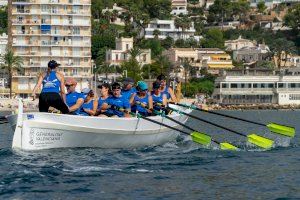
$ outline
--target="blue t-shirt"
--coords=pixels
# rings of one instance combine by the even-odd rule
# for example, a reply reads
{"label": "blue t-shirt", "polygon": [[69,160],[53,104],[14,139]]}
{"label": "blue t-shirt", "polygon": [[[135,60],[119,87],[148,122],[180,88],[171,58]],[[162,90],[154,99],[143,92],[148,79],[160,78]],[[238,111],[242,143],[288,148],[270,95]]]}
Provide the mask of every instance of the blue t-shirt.
{"label": "blue t-shirt", "polygon": [[[148,113],[147,109],[142,106],[143,105],[136,104],[132,106],[132,112],[136,112],[137,110],[140,114],[144,115],[148,115]],[[144,104],[147,108],[148,107],[149,99],[149,95],[147,94],[146,96],[142,98],[137,95],[134,96],[134,102],[138,102],[137,101]]]}
{"label": "blue t-shirt", "polygon": [[132,94],[136,93],[137,92],[136,88],[132,88],[129,90],[123,90],[121,91],[121,95],[125,98],[127,98],[129,100]]}
{"label": "blue t-shirt", "polygon": [[159,110],[162,108],[159,106],[155,104],[158,103],[162,104],[163,102],[163,97],[165,94],[160,93],[158,96],[153,93],[151,96],[152,96],[153,102],[153,106],[155,110]]}
{"label": "blue t-shirt", "polygon": [[[104,103],[108,104],[110,96],[109,96],[105,99],[104,100],[101,96],[98,100],[98,105],[97,110],[101,110],[101,108]],[[107,109],[103,114],[112,114],[112,112],[109,113]]]}
{"label": "blue t-shirt", "polygon": [[81,108],[79,113],[80,115],[89,116],[89,114],[88,113],[84,111],[84,109],[91,110],[93,110],[93,106],[94,100],[89,101],[91,102],[87,102],[83,104]]}
{"label": "blue t-shirt", "polygon": [[57,77],[56,75],[56,71],[51,71],[50,73],[45,76],[42,82],[43,86],[42,91],[40,92],[45,93],[53,92],[58,93],[60,92],[60,87],[61,83]]}
{"label": "blue t-shirt", "polygon": [[[119,107],[117,108],[130,109],[131,105],[130,107],[129,99],[128,99],[121,95],[120,97],[114,97],[116,96],[109,97],[107,102],[108,102],[109,105]],[[119,111],[114,109],[108,109],[108,111],[107,112],[117,116],[122,117],[124,116],[124,112]]]}
{"label": "blue t-shirt", "polygon": [[171,96],[169,92],[169,88],[167,85],[164,90],[163,89],[162,94],[166,94],[167,99],[170,99],[171,97]]}
{"label": "blue t-shirt", "polygon": [[[70,107],[76,104],[77,100],[81,98],[84,99],[84,97],[82,93],[74,92],[66,94],[66,103],[68,106],[69,107]],[[81,107],[80,108],[72,112],[75,114],[79,114]]]}

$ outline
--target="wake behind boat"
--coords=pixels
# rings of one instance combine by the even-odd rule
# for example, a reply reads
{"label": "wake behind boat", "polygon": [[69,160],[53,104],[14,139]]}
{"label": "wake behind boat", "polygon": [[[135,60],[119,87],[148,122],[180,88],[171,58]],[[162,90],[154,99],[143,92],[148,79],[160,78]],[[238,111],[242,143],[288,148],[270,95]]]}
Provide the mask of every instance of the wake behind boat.
{"label": "wake behind boat", "polygon": [[[36,150],[58,148],[89,147],[110,148],[133,148],[137,147],[161,145],[167,142],[175,140],[179,133],[164,126],[153,123],[144,119],[135,117],[129,118],[108,118],[60,114],[47,113],[37,112],[23,113],[23,103],[19,99],[19,110],[18,115],[12,115],[7,117],[12,127],[15,127],[14,135],[12,144],[12,148],[24,150]],[[149,117],[149,118],[161,123],[168,125],[175,128],[179,128],[179,125],[168,119],[158,116]],[[186,123],[188,117],[174,112],[169,116],[172,118],[183,123]],[[172,105],[172,107],[189,113],[193,110]]]}

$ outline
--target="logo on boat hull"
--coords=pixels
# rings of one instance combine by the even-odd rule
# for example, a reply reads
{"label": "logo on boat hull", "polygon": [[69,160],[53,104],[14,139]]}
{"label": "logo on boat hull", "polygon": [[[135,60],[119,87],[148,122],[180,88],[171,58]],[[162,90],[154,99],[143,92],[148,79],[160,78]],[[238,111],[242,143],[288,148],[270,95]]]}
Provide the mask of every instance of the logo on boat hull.
{"label": "logo on boat hull", "polygon": [[32,114],[27,114],[27,118],[28,120],[33,119],[34,119],[34,115]]}

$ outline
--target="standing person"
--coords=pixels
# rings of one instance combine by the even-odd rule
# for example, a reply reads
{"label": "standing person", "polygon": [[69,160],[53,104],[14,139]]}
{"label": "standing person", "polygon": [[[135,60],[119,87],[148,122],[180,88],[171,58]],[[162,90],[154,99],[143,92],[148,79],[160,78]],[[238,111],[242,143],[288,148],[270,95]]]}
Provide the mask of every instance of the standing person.
{"label": "standing person", "polygon": [[137,89],[137,93],[133,94],[130,99],[130,103],[132,106],[132,112],[134,112],[138,111],[138,113],[144,116],[147,116],[151,114],[152,112],[153,107],[153,103],[152,96],[148,94],[148,87],[147,83],[143,81],[138,81],[136,89]]}
{"label": "standing person", "polygon": [[[153,88],[152,86],[153,92],[152,90],[151,94],[153,101],[153,106],[155,110],[161,110],[161,106],[162,106],[166,107],[167,105],[167,95],[162,93],[160,90],[160,82],[155,81],[154,83],[153,81]],[[160,104],[162,105],[159,105]]]}
{"label": "standing person", "polygon": [[122,91],[121,93],[123,97],[128,99],[129,100],[132,94],[136,93],[136,91],[137,93],[136,88],[132,87],[134,86],[134,80],[132,78],[128,77],[129,78],[125,78],[123,82],[123,86]]}
{"label": "standing person", "polygon": [[83,94],[79,93],[75,91],[77,83],[75,79],[73,78],[68,78],[65,83],[66,88],[67,88],[66,103],[69,108],[70,114],[78,115],[82,106],[82,105],[84,102],[84,98]]}
{"label": "standing person", "polygon": [[[121,87],[119,83],[116,82],[112,84],[112,96],[109,98],[108,103],[111,107],[108,111],[115,115],[119,117],[130,117],[129,111],[130,113],[131,109],[131,107],[128,99],[123,97],[121,94]],[[119,108],[123,109],[127,112],[123,112],[118,110]]]}
{"label": "standing person", "polygon": [[96,115],[98,115],[102,117],[106,116],[110,117],[114,114],[113,113],[108,111],[108,103],[110,96],[110,84],[106,83],[102,83],[104,84],[98,86],[98,87],[100,90],[101,95],[98,100],[98,104],[97,113]]}
{"label": "standing person", "polygon": [[168,102],[169,101],[173,102],[177,102],[177,101],[176,97],[172,88],[167,85],[166,78],[165,76],[161,74],[157,77],[157,81],[160,82],[161,86],[160,84],[160,89],[162,93],[167,95]]}
{"label": "standing person", "polygon": [[57,67],[61,64],[59,64],[54,60],[52,60],[48,62],[48,67],[47,72],[40,75],[37,83],[32,92],[33,98],[35,98],[36,92],[38,88],[42,85],[43,85],[43,87],[39,97],[39,111],[42,112],[48,112],[48,110],[50,106],[55,108],[65,114],[69,112],[69,110],[66,104],[65,105],[66,99],[66,97],[64,83],[64,77],[62,73],[57,72]]}
{"label": "standing person", "polygon": [[86,88],[82,90],[82,94],[85,96],[84,103],[82,105],[81,109],[79,113],[80,115],[89,116],[94,116],[96,114],[98,105],[98,99],[95,95],[93,91],[94,90],[88,89],[90,88]]}

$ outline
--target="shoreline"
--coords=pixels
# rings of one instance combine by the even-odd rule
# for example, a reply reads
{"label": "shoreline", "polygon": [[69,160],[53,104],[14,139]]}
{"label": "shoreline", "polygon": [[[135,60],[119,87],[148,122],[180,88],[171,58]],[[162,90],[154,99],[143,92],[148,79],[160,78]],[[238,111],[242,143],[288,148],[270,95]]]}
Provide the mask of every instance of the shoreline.
{"label": "shoreline", "polygon": [[[261,104],[233,105],[229,105],[207,104],[199,104],[195,104],[200,108],[210,110],[296,110],[300,109],[300,105],[288,105],[268,104]],[[18,106],[18,100],[16,99],[0,99],[0,112],[13,112],[17,110]],[[28,112],[30,111],[34,111],[34,112],[38,111],[38,100],[33,101],[31,100],[26,100],[25,98],[24,103],[24,111]],[[181,103],[185,103],[190,104],[196,101],[196,99],[183,99],[182,98]]]}

